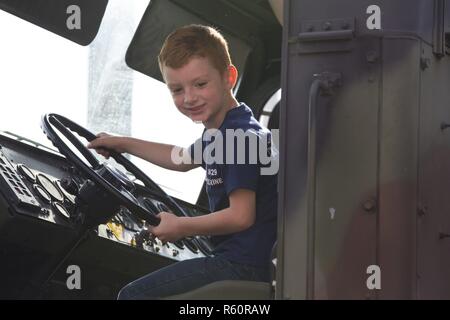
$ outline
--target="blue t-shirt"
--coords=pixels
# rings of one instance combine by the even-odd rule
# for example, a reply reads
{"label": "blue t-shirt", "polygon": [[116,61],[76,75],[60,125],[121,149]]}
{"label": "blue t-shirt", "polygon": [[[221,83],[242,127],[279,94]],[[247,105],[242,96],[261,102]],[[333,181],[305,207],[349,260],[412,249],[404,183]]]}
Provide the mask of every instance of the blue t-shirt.
{"label": "blue t-shirt", "polygon": [[218,130],[212,129],[204,131],[201,138],[191,145],[189,149],[192,158],[206,170],[206,189],[209,201],[210,212],[215,212],[229,207],[229,194],[236,189],[249,189],[254,191],[256,195],[256,218],[254,224],[249,228],[243,231],[231,234],[211,237],[215,247],[214,253],[235,262],[265,268],[269,268],[271,250],[276,239],[277,207],[277,177],[278,165],[274,166],[274,161],[278,161],[278,154],[273,145],[270,131],[262,127],[254,117],[250,108],[243,103],[228,111],[222,124]]}

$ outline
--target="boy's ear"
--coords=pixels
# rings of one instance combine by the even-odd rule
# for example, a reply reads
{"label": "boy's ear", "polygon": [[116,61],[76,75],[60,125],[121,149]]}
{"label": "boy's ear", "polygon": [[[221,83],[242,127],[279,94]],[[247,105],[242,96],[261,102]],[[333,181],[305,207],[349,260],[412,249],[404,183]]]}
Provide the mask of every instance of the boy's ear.
{"label": "boy's ear", "polygon": [[238,77],[238,73],[237,69],[234,65],[230,65],[228,68],[227,77],[228,78],[227,80],[230,87],[230,90],[233,89],[236,84]]}

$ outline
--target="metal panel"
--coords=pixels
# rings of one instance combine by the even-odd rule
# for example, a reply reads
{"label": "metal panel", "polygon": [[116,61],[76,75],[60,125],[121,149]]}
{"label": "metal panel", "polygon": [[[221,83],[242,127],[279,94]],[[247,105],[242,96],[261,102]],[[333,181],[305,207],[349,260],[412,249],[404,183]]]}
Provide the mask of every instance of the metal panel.
{"label": "metal panel", "polygon": [[437,60],[432,54],[432,49],[428,44],[423,44],[423,68],[421,75],[420,97],[421,101],[420,116],[420,130],[419,143],[420,147],[419,170],[419,217],[417,229],[418,245],[418,292],[417,297],[421,299],[450,299],[450,240],[449,236],[450,230],[450,128],[446,128],[445,124],[450,122],[450,93],[449,89],[450,77],[450,56]]}
{"label": "metal panel", "polygon": [[[206,21],[207,17],[200,17],[180,6],[173,1],[163,0],[152,0],[149,5],[140,23],[126,54],[126,62],[129,67],[161,81],[163,80],[159,68],[157,58],[165,38],[178,27],[190,24],[211,24]],[[222,33],[228,42],[233,62],[240,71],[244,69],[251,47],[247,42],[221,28]],[[217,13],[226,21],[228,12],[221,12]],[[197,1],[191,2],[191,6],[200,5]],[[216,24],[211,25],[216,26]]]}
{"label": "metal panel", "polygon": [[320,106],[319,115],[317,169],[317,184],[315,240],[315,289],[314,298],[323,299],[359,299],[375,297],[366,286],[368,266],[376,264],[376,219],[377,179],[377,150],[380,73],[380,40],[371,38],[358,41],[355,51],[347,54],[336,54],[329,56],[309,58],[305,63],[320,66],[326,62],[334,70],[339,70],[343,75],[343,87],[336,90],[336,95]]}
{"label": "metal panel", "polygon": [[[95,37],[98,31],[109,0],[98,0],[94,1],[88,0],[35,0],[31,1],[27,0],[0,0],[0,8],[30,22],[68,39],[84,46],[89,45]],[[75,28],[69,27],[68,23],[73,22],[72,18],[78,15],[80,25]]]}
{"label": "metal panel", "polygon": [[448,33],[450,33],[450,0],[445,0],[445,31]]}
{"label": "metal panel", "polygon": [[[279,192],[279,199],[278,203],[279,209],[277,251],[276,299],[304,299],[306,295],[306,222],[305,215],[297,212],[304,212],[306,205],[304,199],[306,188],[306,134],[307,129],[305,95],[308,89],[309,81],[301,76],[296,83],[292,82],[293,72],[299,70],[298,59],[290,59],[297,56],[294,47],[286,40],[299,33],[299,24],[295,22],[294,15],[299,13],[296,1],[284,1],[285,27],[283,31],[282,64],[282,98],[280,112],[280,167],[278,188]],[[295,119],[294,124],[291,119]]]}
{"label": "metal panel", "polygon": [[[278,298],[363,298],[370,297],[366,284],[368,266],[376,263],[376,215],[363,209],[367,201],[376,201],[378,107],[380,64],[377,60],[380,50],[379,39],[359,39],[353,51],[346,45],[337,45],[331,50],[315,54],[301,54],[301,44],[291,43],[285,50],[283,58],[289,60],[284,63],[282,121],[280,126],[283,152],[280,190],[283,204],[280,210],[283,217],[281,241],[284,247],[278,251],[282,276],[278,276]],[[319,98],[318,110],[316,210],[314,214],[317,223],[313,231],[307,229],[306,177],[308,126],[308,95],[314,74],[325,71],[338,72],[343,75],[343,87],[338,89],[332,98]],[[313,246],[315,255],[313,293],[307,293],[307,248],[312,244],[307,241],[307,232],[315,232]],[[298,22],[289,20],[289,36],[300,34],[301,27]],[[300,12],[303,4],[294,0],[290,5],[290,12]]]}
{"label": "metal panel", "polygon": [[[298,2],[298,11],[293,13],[298,24],[306,20],[346,18],[351,18],[356,17],[356,29],[358,35],[382,33],[403,32],[414,34],[430,43],[432,42],[433,16],[433,0],[379,0],[375,1],[371,0],[341,0],[339,1],[329,0],[313,1],[299,0],[290,2]],[[366,27],[366,19],[371,15],[366,13],[368,7],[373,5],[379,6],[381,15],[381,30],[368,30]]]}
{"label": "metal panel", "polygon": [[412,38],[408,39],[402,38],[388,37],[383,39],[383,69],[382,102],[380,121],[380,144],[379,159],[380,163],[379,184],[379,259],[381,271],[381,284],[380,298],[387,299],[407,299],[414,298],[416,265],[415,260],[415,247],[417,172],[417,144],[419,97],[420,40]]}
{"label": "metal panel", "polygon": [[[432,53],[433,10],[435,1],[378,1],[382,11],[382,30],[367,30],[365,23],[368,16],[365,10],[372,1],[287,1],[284,39],[287,43],[283,49],[281,128],[280,200],[279,271],[277,278],[277,298],[370,298],[397,299],[450,297],[450,250],[450,196],[450,116],[448,84],[450,80],[449,57],[439,58]],[[308,96],[314,74],[325,71],[336,72],[343,74],[343,86],[330,98],[319,98],[318,118],[315,205],[313,231],[308,226],[307,180]],[[381,267],[381,290],[367,289],[368,268],[372,263]],[[354,33],[333,29],[333,22],[355,19]],[[312,246],[314,291],[309,290],[311,262],[308,253]],[[441,131],[440,124],[443,120],[449,123],[448,129]],[[323,20],[323,30],[311,30],[320,25]],[[408,7],[408,17],[400,15]],[[306,27],[312,20],[314,28]]]}

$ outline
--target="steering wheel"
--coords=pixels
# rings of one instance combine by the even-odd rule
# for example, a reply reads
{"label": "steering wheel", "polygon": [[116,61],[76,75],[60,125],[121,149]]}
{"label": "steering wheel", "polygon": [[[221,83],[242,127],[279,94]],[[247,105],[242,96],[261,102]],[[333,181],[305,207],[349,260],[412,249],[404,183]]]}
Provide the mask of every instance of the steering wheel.
{"label": "steering wheel", "polygon": [[[94,155],[88,149],[72,132],[72,131],[85,138],[89,141],[96,139],[96,135],[72,121],[58,114],[51,113],[42,115],[41,123],[41,127],[48,138],[53,144],[68,160],[72,164],[98,187],[108,195],[112,197],[120,204],[124,206],[140,218],[155,226],[159,224],[160,219],[146,208],[140,204],[133,194],[136,186],[126,175],[106,162],[100,163]],[[111,157],[118,163],[130,172],[148,188],[154,191],[170,203],[172,207],[184,214],[183,209],[153,181],[130,161],[122,155],[116,152],[111,152]],[[54,126],[83,156],[91,166],[89,166],[76,155],[55,131]]]}

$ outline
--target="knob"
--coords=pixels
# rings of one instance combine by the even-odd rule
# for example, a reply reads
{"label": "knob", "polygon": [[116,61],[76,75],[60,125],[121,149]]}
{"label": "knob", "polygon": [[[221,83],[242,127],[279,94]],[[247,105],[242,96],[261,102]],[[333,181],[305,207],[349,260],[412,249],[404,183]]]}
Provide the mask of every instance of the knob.
{"label": "knob", "polygon": [[114,235],[112,230],[108,229],[106,231],[108,238],[113,238]]}
{"label": "knob", "polygon": [[70,178],[63,178],[61,181],[61,185],[69,194],[77,196],[79,191],[78,186],[74,180]]}

